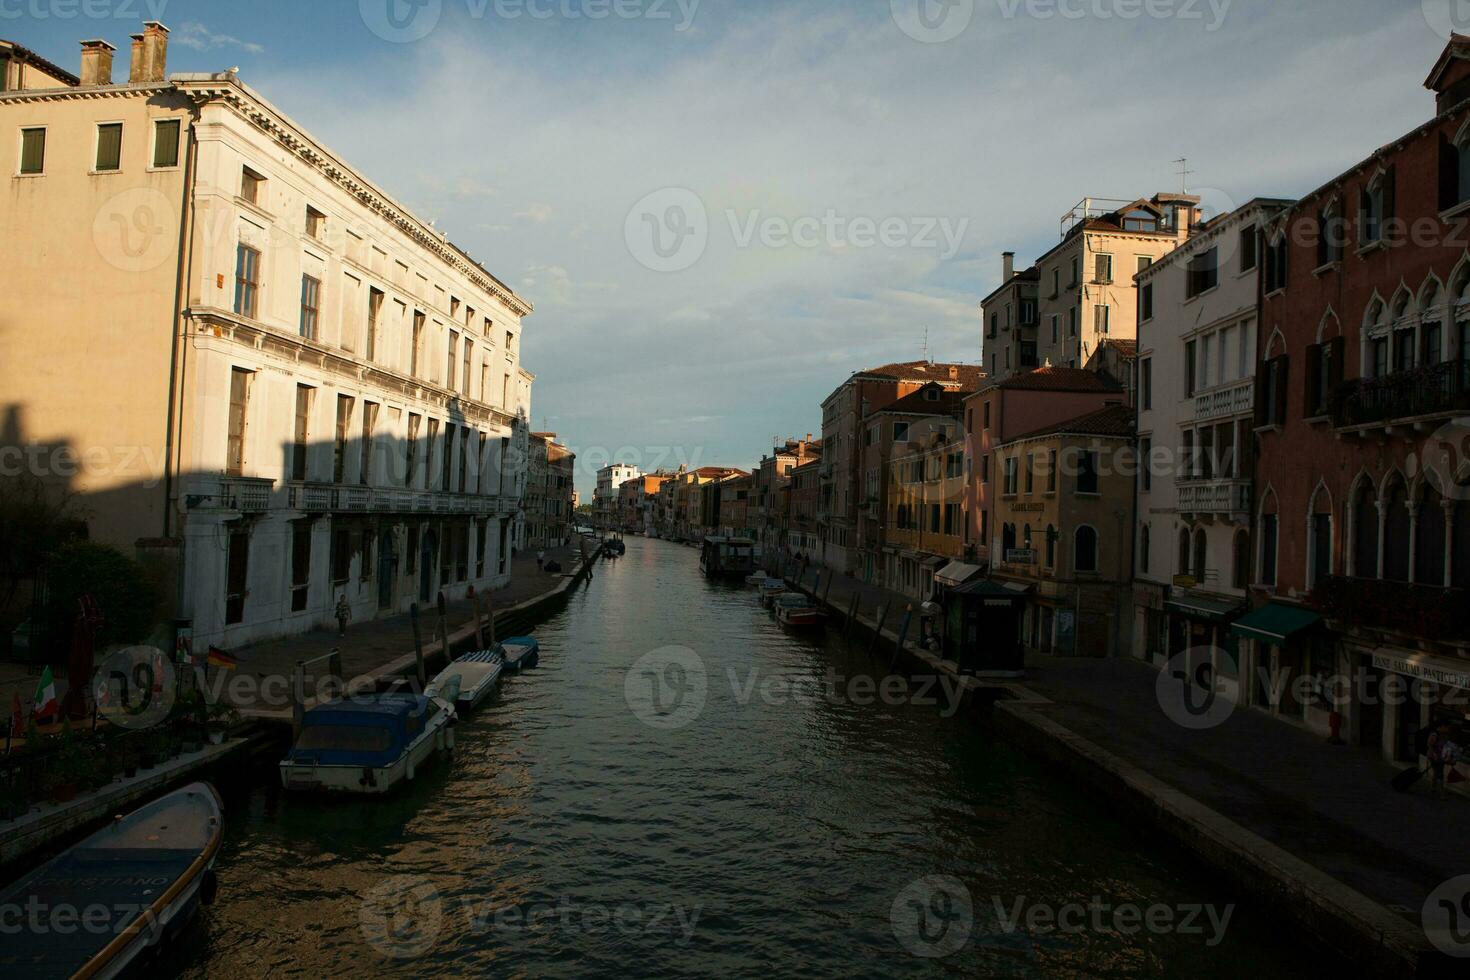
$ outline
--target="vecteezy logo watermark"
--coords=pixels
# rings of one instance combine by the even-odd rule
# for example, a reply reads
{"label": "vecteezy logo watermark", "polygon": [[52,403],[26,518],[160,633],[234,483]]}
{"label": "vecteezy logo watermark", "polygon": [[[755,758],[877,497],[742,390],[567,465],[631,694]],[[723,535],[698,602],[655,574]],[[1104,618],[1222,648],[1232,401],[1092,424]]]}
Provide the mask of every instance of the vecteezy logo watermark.
{"label": "vecteezy logo watermark", "polygon": [[924,877],[912,882],[897,894],[890,909],[890,922],[895,939],[911,954],[925,958],[940,958],[948,956],[963,948],[969,940],[974,926],[974,909],[970,892],[957,877],[935,875]]}
{"label": "vecteezy logo watermark", "polygon": [[1222,25],[1234,0],[996,0],[1004,18],[1010,20],[1020,17],[1044,21],[1058,18],[1075,21],[1084,19],[1133,21],[1144,17],[1155,20],[1203,21],[1206,32],[1216,32]]}
{"label": "vecteezy logo watermark", "polygon": [[975,0],[890,0],[891,13],[894,21],[904,33],[915,40],[925,43],[942,43],[958,37],[969,27],[975,12]]}
{"label": "vecteezy logo watermark", "polygon": [[147,729],[167,719],[176,697],[176,685],[173,667],[160,649],[154,647],[137,646],[120,649],[108,655],[93,676],[93,693],[99,714],[118,727],[128,729]]}
{"label": "vecteezy logo watermark", "polygon": [[79,18],[91,20],[158,21],[162,19],[170,0],[0,0],[0,20],[15,20],[23,18],[34,20],[71,20]]}
{"label": "vecteezy logo watermark", "polygon": [[629,211],[625,223],[625,241],[633,257],[641,264],[655,272],[675,272],[687,270],[699,261],[708,245],[709,223],[704,203],[693,191],[682,188],[663,188],[644,197]]}
{"label": "vecteezy logo watermark", "polygon": [[1172,656],[1159,674],[1156,683],[1156,698],[1166,716],[1181,727],[1196,730],[1210,729],[1224,723],[1234,711],[1234,702],[1224,695],[1214,664],[1216,650],[1211,647],[1195,647]]}
{"label": "vecteezy logo watermark", "polygon": [[[80,933],[90,935],[120,935],[124,929],[141,923],[141,930],[156,939],[163,932],[163,924],[154,914],[150,903],[91,903],[83,906],[67,903],[49,904],[33,893],[26,897],[24,904],[17,902],[0,903],[0,935],[69,936]],[[130,878],[130,883],[155,886],[161,892],[173,881],[170,876],[145,876],[140,878]]]}
{"label": "vecteezy logo watermark", "polygon": [[111,265],[125,272],[144,272],[155,268],[167,261],[175,252],[177,241],[172,231],[178,227],[173,203],[157,189],[139,187],[124,191],[108,199],[98,210],[94,219],[93,240],[100,256]]}
{"label": "vecteezy logo watermark", "polygon": [[1470,958],[1470,875],[1462,875],[1444,882],[1429,895],[1422,908],[1421,919],[1426,936],[1437,949],[1451,957]]}
{"label": "vecteezy logo watermark", "polygon": [[650,727],[667,730],[681,729],[696,720],[702,712],[707,698],[708,680],[704,663],[696,652],[685,647],[671,646],[653,651],[639,658],[625,675],[625,700],[634,715]]}
{"label": "vecteezy logo watermark", "polygon": [[1461,416],[1453,419],[1439,427],[1426,441],[1419,456],[1412,455],[1405,461],[1411,480],[1416,476],[1415,470],[1422,468],[1426,479],[1449,501],[1470,501],[1470,417]]}
{"label": "vecteezy logo watermark", "polygon": [[1030,935],[1101,933],[1111,932],[1123,935],[1134,935],[1140,932],[1153,934],[1204,935],[1206,947],[1217,947],[1223,940],[1235,907],[1232,903],[1221,908],[1211,904],[1187,903],[1173,906],[1160,903],[1143,906],[1133,903],[1110,903],[1095,895],[1087,902],[1051,903],[1029,903],[1025,895],[1008,902],[1000,896],[991,896],[997,932],[1009,936],[1022,928]]}
{"label": "vecteezy logo watermark", "polygon": [[1470,0],[1422,0],[1421,4],[1424,18],[1430,28],[1443,39],[1449,40],[1452,35],[1470,32]]}
{"label": "vecteezy logo watermark", "polygon": [[359,919],[363,936],[372,947],[391,959],[410,959],[423,955],[433,948],[443,924],[443,903],[437,889],[428,879],[414,876],[394,876],[380,883],[367,893],[360,908]]}
{"label": "vecteezy logo watermark", "polygon": [[615,933],[623,937],[646,936],[673,936],[674,945],[686,945],[691,942],[703,909],[697,906],[690,908],[678,903],[643,905],[631,903],[608,904],[575,902],[564,894],[556,901],[503,905],[487,902],[478,909],[466,908],[469,931],[477,936],[493,933],[506,934],[547,929],[592,934]]}
{"label": "vecteezy logo watermark", "polygon": [[383,40],[393,43],[408,43],[421,40],[434,30],[443,14],[443,0],[359,0],[360,16],[369,30]]}

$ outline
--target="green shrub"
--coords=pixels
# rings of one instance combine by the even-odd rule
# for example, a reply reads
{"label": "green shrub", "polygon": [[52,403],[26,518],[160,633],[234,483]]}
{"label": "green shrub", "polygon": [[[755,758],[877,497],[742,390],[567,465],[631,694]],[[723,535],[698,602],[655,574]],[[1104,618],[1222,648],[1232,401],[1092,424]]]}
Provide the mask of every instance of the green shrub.
{"label": "green shrub", "polygon": [[105,621],[94,639],[97,650],[111,644],[140,642],[147,637],[157,618],[160,598],[141,564],[114,548],[91,542],[77,541],[63,545],[53,553],[46,567],[47,598],[44,615],[53,653],[59,655],[68,651],[74,624],[79,612],[79,598],[89,594],[97,601]]}

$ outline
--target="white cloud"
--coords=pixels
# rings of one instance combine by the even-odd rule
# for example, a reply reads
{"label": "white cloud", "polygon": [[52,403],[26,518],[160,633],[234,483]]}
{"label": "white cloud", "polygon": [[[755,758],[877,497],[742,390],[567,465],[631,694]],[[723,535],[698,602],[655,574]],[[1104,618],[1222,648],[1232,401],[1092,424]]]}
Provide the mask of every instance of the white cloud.
{"label": "white cloud", "polygon": [[523,210],[514,214],[513,217],[519,220],[523,220],[538,224],[546,223],[553,217],[553,209],[547,204],[532,204]]}
{"label": "white cloud", "polygon": [[264,54],[265,48],[257,43],[242,40],[231,35],[214,32],[200,22],[185,22],[170,35],[170,42],[200,51],[208,51],[221,48],[235,47],[252,54]]}

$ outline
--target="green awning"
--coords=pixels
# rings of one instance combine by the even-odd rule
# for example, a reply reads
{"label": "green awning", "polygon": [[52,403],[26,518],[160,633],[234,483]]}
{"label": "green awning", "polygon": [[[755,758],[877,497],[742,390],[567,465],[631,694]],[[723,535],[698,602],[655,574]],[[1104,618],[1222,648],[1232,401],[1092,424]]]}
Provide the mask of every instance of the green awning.
{"label": "green awning", "polygon": [[1210,599],[1190,596],[1185,596],[1165,601],[1165,609],[1178,613],[1187,617],[1213,623],[1226,623],[1243,608],[1243,603]]}
{"label": "green awning", "polygon": [[1246,614],[1231,625],[1231,631],[1236,635],[1278,646],[1284,645],[1291,638],[1320,624],[1321,616],[1313,611],[1299,607],[1272,603]]}

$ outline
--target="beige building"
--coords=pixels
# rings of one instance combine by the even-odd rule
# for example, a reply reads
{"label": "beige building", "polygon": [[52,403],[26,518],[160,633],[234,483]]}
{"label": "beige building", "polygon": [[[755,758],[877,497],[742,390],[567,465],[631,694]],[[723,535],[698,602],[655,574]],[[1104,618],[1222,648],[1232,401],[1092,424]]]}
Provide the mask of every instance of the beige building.
{"label": "beige building", "polygon": [[191,623],[197,640],[230,647],[319,626],[344,594],[360,620],[509,580],[509,555],[519,540],[532,375],[520,365],[521,322],[531,305],[231,73],[165,75],[168,29],[152,21],[133,39],[128,80],[114,82],[110,45],[86,41],[80,76],[71,79],[11,45],[0,49],[8,85],[0,97],[0,174],[10,181],[0,255],[6,286],[0,294],[0,384],[9,435],[40,474],[78,493],[93,537],[168,566],[179,582],[175,615]]}
{"label": "beige building", "polygon": [[[1103,340],[1136,339],[1137,297],[1133,276],[1186,241],[1200,220],[1199,197],[1163,193],[1134,201],[1087,198],[1069,211],[1061,223],[1061,241],[1024,272],[1011,275],[1012,259],[1006,257],[1006,281],[981,307],[985,325],[984,364],[990,380],[999,380],[1030,367],[1047,364],[1078,368],[1085,366]],[[1011,305],[1014,326],[1006,330],[1007,305]],[[1036,301],[1034,313],[1025,303],[1033,288]]]}

